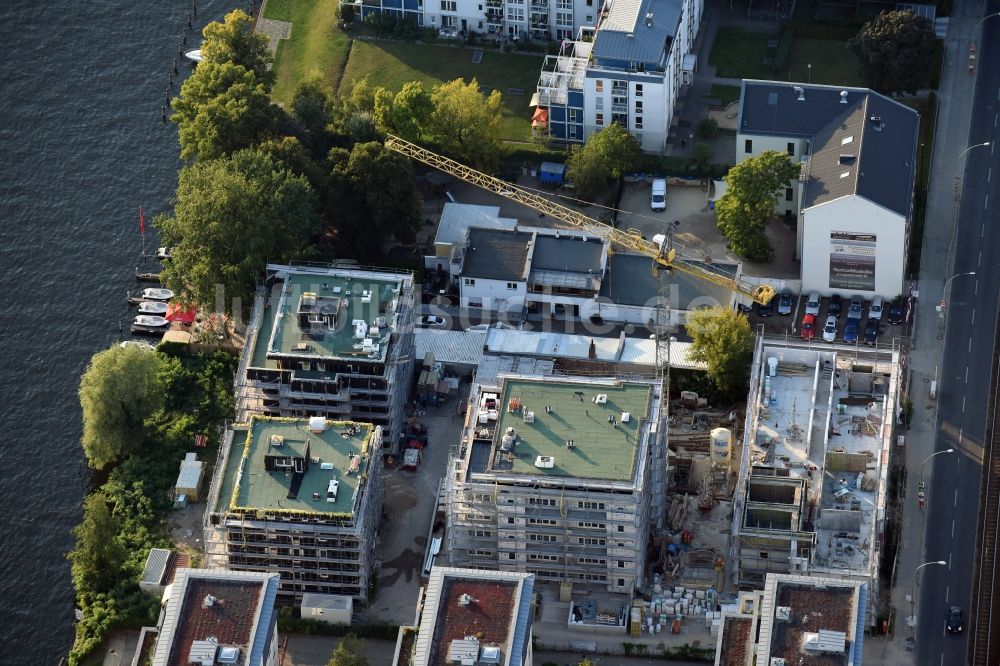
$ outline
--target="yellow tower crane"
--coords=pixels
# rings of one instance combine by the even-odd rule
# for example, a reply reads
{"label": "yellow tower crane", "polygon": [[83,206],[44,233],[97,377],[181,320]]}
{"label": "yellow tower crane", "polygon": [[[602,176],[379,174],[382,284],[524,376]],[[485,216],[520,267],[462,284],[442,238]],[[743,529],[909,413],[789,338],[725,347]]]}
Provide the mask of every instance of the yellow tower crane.
{"label": "yellow tower crane", "polygon": [[669,233],[665,235],[665,242],[659,243],[645,239],[635,230],[623,231],[535,193],[479,171],[391,134],[386,137],[385,147],[506,198],[523,204],[583,231],[590,233],[613,244],[651,258],[659,267],[682,272],[742,294],[761,304],[767,304],[775,296],[775,289],[769,285],[756,285],[748,283],[736,276],[711,270],[706,264],[696,264],[679,256],[673,247]]}

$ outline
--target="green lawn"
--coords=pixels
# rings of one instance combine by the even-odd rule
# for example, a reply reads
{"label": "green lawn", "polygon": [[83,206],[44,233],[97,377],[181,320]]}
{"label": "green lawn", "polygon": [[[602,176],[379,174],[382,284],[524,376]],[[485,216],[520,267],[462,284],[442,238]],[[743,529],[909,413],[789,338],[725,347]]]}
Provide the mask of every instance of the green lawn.
{"label": "green lawn", "polygon": [[731,78],[743,78],[766,79],[773,78],[772,67],[763,64],[763,59],[767,56],[773,56],[773,49],[768,49],[768,40],[778,40],[777,34],[754,32],[732,27],[723,26],[719,28],[709,56],[709,64],[716,66],[716,76]]}
{"label": "green lawn", "polygon": [[337,27],[337,13],[338,3],[331,1],[315,2],[311,0],[268,0],[264,17],[292,22],[291,38],[280,42],[275,63],[276,81],[273,92],[274,99],[281,104],[289,104],[299,82],[314,72],[319,72],[332,89],[336,89],[341,79],[351,46],[352,38]]}
{"label": "green lawn", "polygon": [[787,76],[789,81],[810,82],[808,63],[811,64],[811,83],[841,86],[864,86],[863,82],[857,72],[857,62],[855,56],[847,50],[845,42],[832,40],[800,38],[795,36],[788,61],[789,69]]}
{"label": "green lawn", "polygon": [[[354,82],[367,76],[371,84],[396,91],[409,81],[421,81],[427,87],[459,78],[470,80],[475,77],[480,84],[499,91],[503,98],[503,115],[502,124],[505,138],[511,140],[527,140],[530,136],[530,118],[528,104],[535,89],[543,60],[543,56],[514,54],[485,51],[481,62],[477,65],[472,62],[473,49],[383,41],[354,40],[339,91],[341,97],[348,94]],[[524,92],[523,96],[508,95],[507,88],[521,88]]]}

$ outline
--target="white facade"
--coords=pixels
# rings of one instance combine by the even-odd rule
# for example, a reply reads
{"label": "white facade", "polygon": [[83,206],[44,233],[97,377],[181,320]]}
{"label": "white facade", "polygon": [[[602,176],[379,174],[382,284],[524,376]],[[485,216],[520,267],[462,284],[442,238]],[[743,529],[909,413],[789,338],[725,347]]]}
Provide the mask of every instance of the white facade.
{"label": "white facade", "polygon": [[[759,155],[767,151],[786,152],[790,155],[792,162],[798,164],[803,162],[808,155],[811,140],[799,137],[768,136],[738,133],[736,140],[736,156],[737,162]],[[777,215],[799,215],[803,190],[802,184],[796,179],[788,183],[784,192],[779,192],[776,198],[774,210]]]}
{"label": "white facade", "polygon": [[452,28],[457,31],[463,30],[496,37],[515,38],[528,38],[537,41],[572,39],[580,27],[593,25],[600,12],[601,0],[425,0],[423,7],[423,26],[437,28]]}
{"label": "white facade", "polygon": [[867,296],[878,295],[890,298],[902,293],[905,270],[907,235],[906,219],[896,213],[855,195],[842,198],[805,209],[802,213],[799,233],[801,256],[802,292],[818,291],[825,296],[835,293],[861,293]]}
{"label": "white facade", "polygon": [[497,312],[506,312],[520,310],[524,306],[526,299],[526,280],[510,281],[468,277],[462,279],[460,285],[460,306],[464,308],[475,307]]}

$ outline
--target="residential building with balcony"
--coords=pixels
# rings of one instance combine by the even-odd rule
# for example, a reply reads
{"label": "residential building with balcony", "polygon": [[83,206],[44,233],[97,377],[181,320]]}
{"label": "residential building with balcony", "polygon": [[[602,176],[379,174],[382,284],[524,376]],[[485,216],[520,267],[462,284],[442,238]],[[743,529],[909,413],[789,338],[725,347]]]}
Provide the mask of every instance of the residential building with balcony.
{"label": "residential building with balcony", "polygon": [[281,574],[278,594],[286,601],[299,601],[305,593],[348,595],[362,603],[367,599],[382,505],[382,428],[365,423],[326,420],[319,416],[305,419],[254,417],[246,424],[233,425],[225,434],[207,503],[204,526],[205,555],[210,567]]}
{"label": "residential building with balcony", "polygon": [[535,125],[544,127],[551,138],[582,143],[589,134],[615,122],[628,129],[646,152],[662,152],[665,148],[675,106],[682,86],[693,81],[695,62],[692,53],[703,10],[703,0],[615,0],[603,8],[596,28],[581,27],[576,41],[565,41],[558,55],[546,56],[540,76],[535,99]]}
{"label": "residential building with balcony", "polygon": [[451,462],[444,489],[447,506],[446,545],[441,551],[450,566],[531,573],[541,582],[566,583],[609,592],[630,593],[643,584],[653,491],[663,480],[663,441],[655,435],[664,430],[661,421],[662,383],[654,380],[558,379],[533,376],[504,375],[473,386],[463,440]]}
{"label": "residential building with balcony", "polygon": [[342,8],[348,5],[352,7],[358,20],[362,21],[372,14],[387,14],[399,19],[412,19],[419,25],[424,25],[424,0],[343,0],[339,3]]}
{"label": "residential building with balcony", "polygon": [[257,292],[237,379],[237,421],[247,422],[252,414],[280,417],[322,417],[333,420],[372,423],[386,428],[386,445],[394,445],[399,432],[413,365],[413,278],[412,273],[350,267],[268,265],[265,283]]}

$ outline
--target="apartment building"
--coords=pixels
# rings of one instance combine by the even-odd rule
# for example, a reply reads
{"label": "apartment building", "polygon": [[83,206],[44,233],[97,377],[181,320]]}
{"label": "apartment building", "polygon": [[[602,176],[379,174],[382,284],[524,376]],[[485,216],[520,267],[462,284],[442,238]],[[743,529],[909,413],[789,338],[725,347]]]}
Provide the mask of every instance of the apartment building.
{"label": "apartment building", "polygon": [[248,424],[235,425],[226,432],[210,490],[204,525],[204,543],[208,566],[280,574],[279,594],[284,601],[299,601],[305,593],[348,595],[361,602],[367,599],[382,505],[382,427],[365,423],[327,420],[321,417],[302,419],[252,416]]}
{"label": "apartment building", "polygon": [[653,380],[559,379],[508,375],[499,377],[492,386],[474,385],[464,437],[446,478],[445,494],[448,510],[445,553],[450,566],[531,573],[541,582],[568,582],[612,592],[630,593],[644,581],[644,562],[650,522],[652,489],[663,484],[661,422],[662,383]]}
{"label": "apartment building", "polygon": [[237,420],[247,422],[251,415],[304,418],[316,416],[339,421],[357,421],[385,427],[387,446],[396,444],[412,372],[413,336],[413,278],[412,273],[351,267],[268,265],[266,283],[257,291],[237,378]]}
{"label": "apartment building", "polygon": [[588,135],[614,122],[629,130],[646,152],[664,152],[674,111],[682,85],[692,82],[696,63],[693,49],[703,10],[703,0],[614,0],[602,9],[596,28],[581,28],[575,41],[564,41],[558,55],[546,56],[535,96],[535,120],[552,138],[582,143]]}

